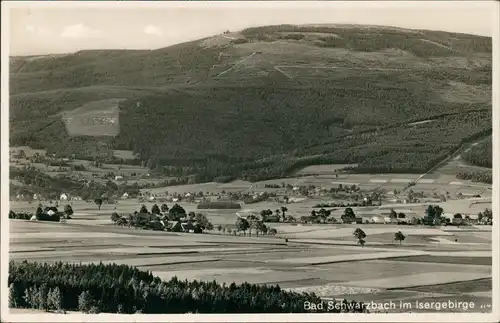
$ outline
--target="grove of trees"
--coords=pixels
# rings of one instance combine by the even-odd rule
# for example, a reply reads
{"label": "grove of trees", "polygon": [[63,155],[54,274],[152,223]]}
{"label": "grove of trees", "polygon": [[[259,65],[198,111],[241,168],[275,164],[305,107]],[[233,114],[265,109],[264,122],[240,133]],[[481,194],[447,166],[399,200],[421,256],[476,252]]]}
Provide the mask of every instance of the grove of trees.
{"label": "grove of trees", "polygon": [[[19,308],[33,308],[48,311],[81,311],[87,313],[139,313],[156,314],[179,313],[304,313],[304,301],[321,302],[320,298],[313,293],[301,293],[282,290],[279,286],[266,286],[244,283],[238,285],[234,283],[228,285],[215,282],[189,281],[181,281],[175,277],[165,282],[149,273],[127,265],[106,264],[71,264],[59,262],[51,264],[24,261],[20,262],[10,261],[8,282],[9,286],[9,306]],[[349,308],[343,307],[344,311],[367,312],[362,303],[350,302],[354,305]]]}

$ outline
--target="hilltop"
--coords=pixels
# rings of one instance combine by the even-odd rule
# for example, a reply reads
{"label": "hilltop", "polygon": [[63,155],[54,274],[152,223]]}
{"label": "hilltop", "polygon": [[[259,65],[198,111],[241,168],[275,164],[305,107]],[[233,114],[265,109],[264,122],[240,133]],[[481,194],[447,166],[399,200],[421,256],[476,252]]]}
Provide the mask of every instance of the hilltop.
{"label": "hilltop", "polygon": [[[332,163],[357,164],[354,172],[424,172],[457,150],[463,143],[491,135],[491,38],[464,34],[374,26],[324,25],[293,26],[283,25],[253,28],[219,35],[155,50],[122,50],[82,51],[72,54],[10,59],[10,122],[11,145],[26,145],[65,155],[74,154],[81,158],[93,158],[86,153],[98,145],[100,151],[108,149],[132,150],[157,170],[172,175],[197,174],[199,180],[240,178],[254,180],[285,175],[307,165]],[[169,166],[168,171],[159,166]]]}

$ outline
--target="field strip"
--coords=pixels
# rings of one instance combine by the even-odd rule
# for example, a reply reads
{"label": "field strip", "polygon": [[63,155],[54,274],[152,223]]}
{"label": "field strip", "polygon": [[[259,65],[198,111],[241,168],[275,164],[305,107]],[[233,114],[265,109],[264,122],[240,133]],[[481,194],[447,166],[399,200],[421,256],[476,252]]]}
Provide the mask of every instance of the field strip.
{"label": "field strip", "polygon": [[[338,255],[334,256],[312,257],[292,258],[286,259],[274,260],[266,261],[266,263],[283,264],[294,264],[302,266],[305,265],[318,265],[334,263],[341,262],[360,261],[367,260],[375,260],[393,258],[414,255],[414,256],[421,255],[427,255],[427,252],[418,251],[414,251],[406,250],[408,251],[396,252],[365,253],[358,254]],[[364,252],[361,249],[360,252]]]}
{"label": "field strip", "polygon": [[11,245],[9,249],[9,253],[13,253],[32,252],[39,252],[50,251],[54,251],[57,249],[53,248],[42,247],[32,246],[13,246]]}
{"label": "field strip", "polygon": [[386,179],[370,179],[369,182],[372,183],[386,183],[389,181]]}
{"label": "field strip", "polygon": [[492,251],[458,251],[456,252],[429,252],[430,257],[431,256],[441,256],[460,257],[492,257],[493,255]]}
{"label": "field strip", "polygon": [[474,264],[448,263],[444,262],[435,263],[415,260],[410,259],[414,256],[410,255],[408,256],[370,261],[372,263],[382,263],[387,264],[393,262],[408,262],[414,265],[419,265],[428,266],[434,264],[440,266],[438,267],[443,269],[450,268],[450,270],[456,271],[457,268],[463,271],[476,271],[476,273],[491,273],[491,265],[487,265],[481,264],[478,265]]}
{"label": "field strip", "polygon": [[72,218],[72,219],[68,221],[71,221],[71,224],[88,225],[102,225],[111,224],[109,219],[88,219],[76,218]]}
{"label": "field strip", "polygon": [[[289,239],[289,242],[307,244],[313,244],[324,245],[348,247],[355,247],[359,249],[355,241],[338,240],[318,239],[304,239],[296,238],[298,239],[293,238],[295,239]],[[386,243],[376,242],[369,242],[370,246],[373,245],[386,245]],[[369,249],[373,249],[375,248],[371,248]],[[384,249],[382,250],[386,250],[388,249]]]}
{"label": "field strip", "polygon": [[193,244],[178,244],[180,243],[174,244],[161,244],[144,246],[144,244],[142,243],[137,243],[137,246],[139,246],[151,248],[184,248],[182,249],[189,248],[198,248],[196,249],[204,250],[205,248],[216,247],[221,246],[218,244],[213,243]]}
{"label": "field strip", "polygon": [[159,248],[152,248],[144,247],[142,248],[138,247],[130,248],[118,248],[108,249],[96,250],[96,252],[103,253],[117,253],[140,254],[159,254],[166,253],[164,254],[173,253],[186,253],[213,252],[242,251],[246,251],[255,250],[255,248],[249,247],[239,248],[235,247],[205,248],[201,249],[195,248],[169,248],[163,250]]}
{"label": "field strip", "polygon": [[361,67],[355,67],[333,66],[321,66],[299,65],[279,65],[275,67],[282,68],[292,68],[313,69],[338,69],[357,70],[364,71],[368,70],[379,71],[410,71],[413,69],[391,68]]}
{"label": "field strip", "polygon": [[430,184],[435,183],[436,180],[434,179],[421,179],[417,182],[420,184]]}
{"label": "field strip", "polygon": [[[300,232],[290,234],[292,238],[305,242],[314,243],[320,242],[334,244],[351,244],[357,242],[353,236],[354,228],[339,228],[328,230],[314,231],[314,236],[307,232],[304,233]],[[449,232],[444,232],[438,229],[422,228],[405,228],[403,231],[406,236],[428,236],[432,237],[441,236],[453,236],[453,234]],[[365,228],[364,231],[367,236],[367,245],[382,245],[388,243],[382,243],[370,242],[370,235],[379,234],[394,234],[397,230],[394,228],[381,226],[378,228]],[[334,240],[341,237],[353,237],[353,239],[349,241],[343,241],[338,243]]]}
{"label": "field strip", "polygon": [[129,259],[109,260],[100,260],[80,262],[83,264],[98,264],[101,262],[104,264],[108,264],[127,265],[139,267],[144,266],[168,265],[188,263],[211,262],[220,260],[219,258],[211,257],[157,257],[153,258],[133,258]]}
{"label": "field strip", "polygon": [[131,234],[123,234],[108,232],[84,232],[80,231],[74,232],[66,232],[61,230],[59,231],[50,232],[44,231],[45,232],[27,233],[11,233],[9,238],[12,239],[21,239],[21,240],[30,238],[39,239],[50,239],[56,237],[59,239],[84,239],[115,238],[119,238],[121,237],[130,239],[136,237]]}
{"label": "field strip", "polygon": [[480,292],[465,293],[467,294],[465,295],[469,295],[479,297],[492,297],[493,291],[482,291]]}
{"label": "field strip", "polygon": [[463,272],[429,272],[427,273],[423,273],[399,276],[394,276],[386,278],[346,282],[342,285],[360,287],[385,288],[407,288],[419,286],[423,286],[458,282],[491,277],[492,274]]}
{"label": "field strip", "polygon": [[89,256],[94,255],[97,257],[108,255],[123,255],[123,256],[131,254],[125,252],[107,253],[99,252],[99,250],[91,249],[85,250],[73,250],[45,251],[36,253],[32,252],[26,252],[10,253],[9,256],[10,259],[19,259],[42,258],[49,258],[69,256]]}
{"label": "field strip", "polygon": [[383,289],[377,288],[370,288],[349,286],[345,286],[334,283],[330,283],[332,284],[310,286],[304,287],[290,288],[286,288],[286,290],[297,292],[315,293],[318,297],[328,297],[342,295],[355,295],[362,294],[375,293],[383,291]]}
{"label": "field strip", "polygon": [[332,181],[332,184],[350,185],[358,185],[362,184],[358,182],[359,183],[353,182],[348,182],[336,181]]}
{"label": "field strip", "polygon": [[453,181],[448,183],[450,184],[448,185],[464,185],[464,183],[459,181]]}
{"label": "field strip", "polygon": [[[275,228],[278,232],[279,235],[283,235],[300,233],[304,233],[315,232],[333,230],[337,229],[337,227],[330,227],[330,226],[322,228],[312,228],[297,226],[295,227],[275,227]],[[294,229],[298,229],[300,230],[292,231],[292,230]],[[285,231],[281,230],[285,229]]]}
{"label": "field strip", "polygon": [[392,178],[394,179],[390,179],[390,183],[409,183],[413,181],[413,179],[408,179]]}

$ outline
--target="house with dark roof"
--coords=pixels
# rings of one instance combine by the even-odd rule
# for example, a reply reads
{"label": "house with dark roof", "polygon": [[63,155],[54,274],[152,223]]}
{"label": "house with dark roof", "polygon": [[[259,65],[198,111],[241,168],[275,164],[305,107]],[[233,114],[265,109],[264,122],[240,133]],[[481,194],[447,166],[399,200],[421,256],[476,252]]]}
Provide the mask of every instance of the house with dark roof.
{"label": "house with dark roof", "polygon": [[171,227],[171,231],[174,232],[189,232],[193,233],[195,229],[195,227],[192,222],[186,222],[178,221]]}

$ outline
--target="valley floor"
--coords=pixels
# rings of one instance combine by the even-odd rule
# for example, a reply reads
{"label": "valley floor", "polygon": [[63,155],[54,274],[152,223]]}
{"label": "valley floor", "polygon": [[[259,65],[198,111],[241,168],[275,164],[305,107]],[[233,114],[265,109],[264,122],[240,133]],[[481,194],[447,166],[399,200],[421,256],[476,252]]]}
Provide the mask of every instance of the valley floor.
{"label": "valley floor", "polygon": [[[480,309],[480,304],[491,304],[491,232],[483,228],[474,228],[466,232],[450,232],[437,228],[401,228],[389,225],[362,225],[367,235],[367,243],[365,247],[356,246],[352,234],[354,227],[342,225],[319,228],[312,226],[306,231],[305,227],[282,224],[278,227],[282,237],[244,237],[215,234],[188,234],[145,231],[104,225],[104,220],[95,215],[79,221],[82,216],[75,215],[74,224],[71,219],[66,223],[44,223],[10,219],[10,259],[49,262],[61,261],[78,263],[101,262],[112,262],[137,266],[167,280],[175,276],[181,279],[213,281],[229,284],[246,282],[260,284],[279,284],[282,288],[313,292],[326,299],[348,298],[368,302],[379,302],[452,301],[474,302],[476,307],[466,311],[488,311],[486,307]],[[283,237],[303,232],[325,233],[325,229],[329,237],[312,239],[313,235],[304,235],[305,239],[291,237],[286,244]],[[408,238],[401,246],[392,241],[395,230],[404,230]],[[469,239],[463,243],[452,243],[452,238],[458,234]],[[393,311],[409,311],[398,308]]]}

